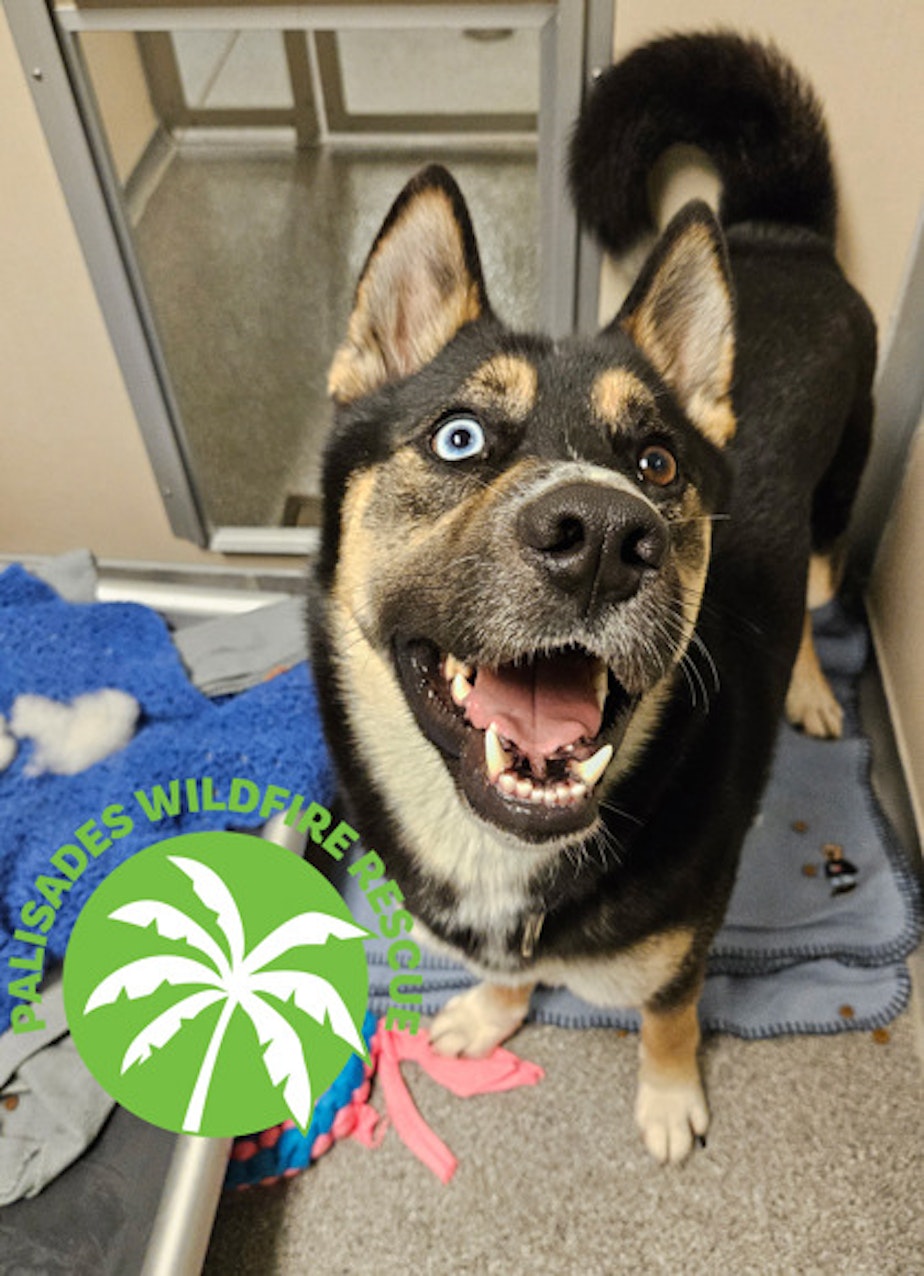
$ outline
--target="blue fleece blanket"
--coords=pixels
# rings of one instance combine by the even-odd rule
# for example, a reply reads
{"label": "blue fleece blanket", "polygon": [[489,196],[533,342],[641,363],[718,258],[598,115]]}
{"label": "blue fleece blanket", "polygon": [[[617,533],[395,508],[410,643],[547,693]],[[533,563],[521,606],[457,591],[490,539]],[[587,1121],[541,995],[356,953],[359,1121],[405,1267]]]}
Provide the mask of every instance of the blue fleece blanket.
{"label": "blue fleece blanket", "polygon": [[[823,1032],[878,1026],[896,1015],[907,1000],[909,981],[902,959],[917,943],[919,924],[915,881],[869,790],[867,742],[858,736],[853,685],[866,657],[866,632],[833,608],[819,618],[818,648],[848,713],[845,740],[835,743],[810,741],[785,726],[761,818],[749,838],[728,920],[715,945],[702,1009],[705,1025],[752,1037],[793,1030]],[[17,694],[34,693],[63,701],[102,687],[120,687],[138,699],[142,712],[137,734],[127,747],[77,776],[27,776],[28,743],[0,780],[0,969],[23,948],[11,935],[53,851],[74,839],[75,829],[136,791],[180,777],[210,776],[221,790],[235,777],[249,778],[262,788],[272,783],[327,804],[333,792],[331,770],[321,735],[315,696],[305,664],[229,699],[211,700],[192,687],[161,618],[148,609],[129,604],[69,604],[18,566],[0,575],[0,713],[7,715]],[[143,846],[173,834],[247,824],[228,812],[181,813],[114,843],[74,884],[48,937],[50,957],[60,959],[79,909],[108,871]],[[533,1017],[569,1026],[636,1024],[632,1012],[598,1010],[558,990],[538,993]],[[470,980],[464,971],[439,957],[428,956],[425,1007],[430,1012]],[[835,842],[858,872],[855,890],[835,895],[825,874],[822,847]],[[371,1005],[382,1010],[388,1000],[385,945],[370,943]],[[0,982],[0,1026],[7,1022],[12,1000]],[[370,920],[361,899],[348,899],[359,921]]]}
{"label": "blue fleece blanket", "polygon": [[[49,856],[59,847],[73,842],[76,829],[114,803],[130,804],[132,792],[183,777],[212,777],[216,792],[226,791],[233,777],[249,778],[262,789],[271,783],[326,804],[332,793],[331,769],[320,737],[316,699],[304,663],[236,697],[213,702],[191,685],[165,623],[151,610],[131,603],[70,604],[17,565],[0,575],[0,714],[8,716],[15,697],[30,692],[64,702],[101,687],[119,687],[134,696],[142,708],[137,734],[125,748],[78,775],[25,774],[32,747],[25,741],[11,767],[0,775],[0,968],[0,1032],[9,1020],[8,957],[23,957],[23,944],[12,940],[23,904],[36,897],[34,882],[39,874],[50,873]],[[137,824],[133,834],[112,844],[73,884],[48,935],[48,956],[60,960],[80,908],[105,875],[130,855],[156,841],[183,833],[254,823],[253,817],[213,811],[168,816],[155,825]]]}

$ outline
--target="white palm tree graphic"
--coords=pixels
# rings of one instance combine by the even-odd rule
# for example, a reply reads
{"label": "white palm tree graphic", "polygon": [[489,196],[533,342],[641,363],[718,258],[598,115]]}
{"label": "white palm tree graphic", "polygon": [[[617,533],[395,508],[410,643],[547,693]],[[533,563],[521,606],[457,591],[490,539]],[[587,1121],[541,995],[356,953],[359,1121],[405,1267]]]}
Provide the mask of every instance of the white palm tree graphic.
{"label": "white palm tree graphic", "polygon": [[187,875],[197,896],[213,913],[227,945],[228,954],[206,930],[180,909],[160,900],[138,900],[115,909],[109,918],[143,928],[153,924],[164,938],[183,940],[208,958],[211,964],[179,955],[154,955],[131,961],[105,977],[88,996],[85,1013],[114,1002],[123,991],[131,1000],[150,996],[160,985],[207,985],[156,1016],[130,1043],[122,1059],[121,1073],[144,1061],[174,1038],[188,1022],[219,1001],[225,1002],[208,1044],[183,1121],[184,1132],[198,1133],[221,1044],[234,1012],[239,1007],[249,1016],[263,1050],[263,1061],[273,1086],[286,1082],[282,1097],[298,1126],[306,1129],[312,1110],[312,1087],[300,1037],[288,1022],[261,994],[288,1001],[323,1026],[327,1020],[332,1031],[363,1057],[366,1049],[342,997],[328,980],[300,970],[265,970],[267,965],[295,946],[324,944],[330,937],[347,940],[367,938],[368,932],[338,918],[318,911],[301,913],[278,926],[245,955],[242,918],[232,893],[219,875],[202,861],[169,855],[169,861]]}

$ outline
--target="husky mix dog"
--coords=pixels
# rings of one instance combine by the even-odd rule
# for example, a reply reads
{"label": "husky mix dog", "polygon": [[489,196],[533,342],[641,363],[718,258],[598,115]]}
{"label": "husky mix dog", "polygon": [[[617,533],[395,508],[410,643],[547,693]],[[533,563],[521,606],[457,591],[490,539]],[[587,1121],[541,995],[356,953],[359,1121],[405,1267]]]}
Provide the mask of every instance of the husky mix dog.
{"label": "husky mix dog", "polygon": [[329,375],[336,415],[325,458],[323,528],[311,609],[312,655],[326,730],[350,817],[398,884],[418,936],[469,965],[484,981],[448,1004],[431,1027],[437,1051],[482,1056],[518,1029],[536,984],[563,985],[591,1003],[641,1009],[637,1122],[654,1157],[679,1162],[709,1124],[698,1064],[697,1005],[710,944],[724,916],[741,846],[760,800],[782,714],[816,736],[838,735],[841,712],[816,660],[806,607],[832,595],[840,548],[869,442],[876,333],[867,308],[834,257],[835,195],[825,127],[813,92],[775,50],[728,33],[668,37],[638,49],[597,81],[575,130],[569,166],[579,218],[618,254],[652,226],[645,179],[669,144],[694,143],[711,157],[723,185],[718,219],[704,203],[686,205],[661,235],[619,313],[598,335],[561,340],[509,330],[491,309],[468,210],[453,179],[439,166],[422,170],[402,191],[379,232],[358,282],[353,313]]}

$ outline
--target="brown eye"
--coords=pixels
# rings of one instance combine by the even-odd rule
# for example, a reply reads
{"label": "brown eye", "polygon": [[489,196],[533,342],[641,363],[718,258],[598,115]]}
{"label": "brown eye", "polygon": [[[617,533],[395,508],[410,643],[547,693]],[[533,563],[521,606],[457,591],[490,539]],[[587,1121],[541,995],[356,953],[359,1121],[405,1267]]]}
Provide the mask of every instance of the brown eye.
{"label": "brown eye", "polygon": [[673,482],[677,475],[678,471],[677,461],[673,455],[665,446],[657,444],[647,445],[640,453],[637,462],[639,475],[643,482],[652,483],[663,488]]}

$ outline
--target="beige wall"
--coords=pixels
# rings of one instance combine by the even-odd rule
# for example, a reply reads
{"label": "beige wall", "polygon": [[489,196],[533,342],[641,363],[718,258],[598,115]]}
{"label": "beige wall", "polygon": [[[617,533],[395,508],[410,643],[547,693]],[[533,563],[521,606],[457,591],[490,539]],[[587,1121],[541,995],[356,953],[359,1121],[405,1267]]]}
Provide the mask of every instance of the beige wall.
{"label": "beige wall", "polygon": [[924,661],[921,656],[924,625],[924,420],[909,454],[904,485],[882,544],[868,598],[873,631],[900,752],[912,798],[919,834],[924,834]]}
{"label": "beige wall", "polygon": [[151,102],[135,36],[128,32],[91,32],[82,38],[82,49],[97,99],[100,115],[105,124],[114,165],[120,181],[124,183],[131,175],[156,132],[158,121]]}

